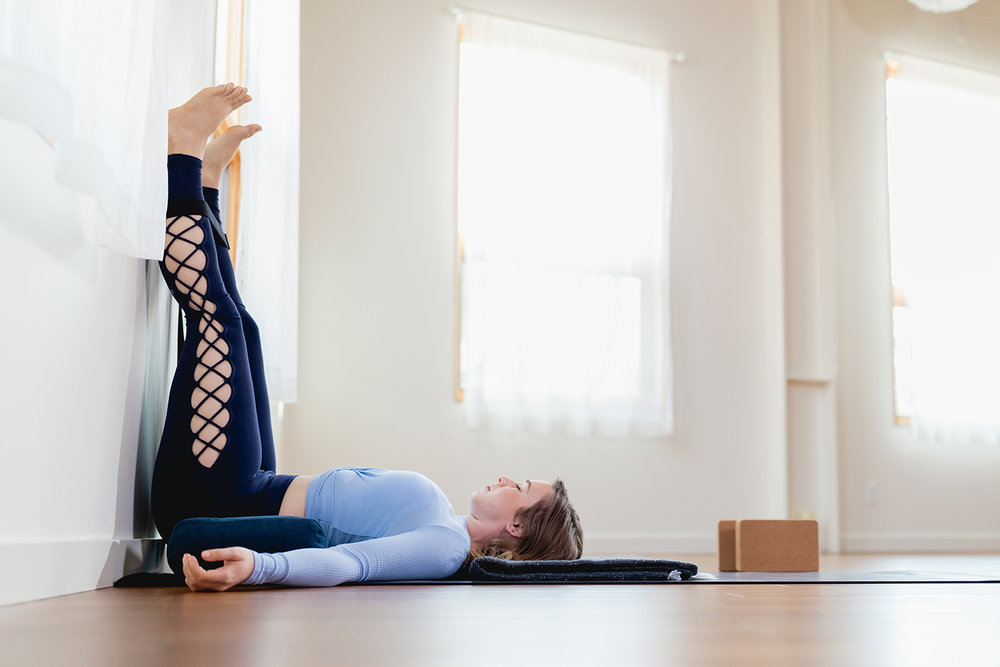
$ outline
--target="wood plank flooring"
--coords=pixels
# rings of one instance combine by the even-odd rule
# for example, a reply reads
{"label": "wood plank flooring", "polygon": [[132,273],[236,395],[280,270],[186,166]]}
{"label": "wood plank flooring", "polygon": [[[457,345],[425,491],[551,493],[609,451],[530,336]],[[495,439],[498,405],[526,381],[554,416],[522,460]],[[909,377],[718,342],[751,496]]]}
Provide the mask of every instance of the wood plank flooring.
{"label": "wood plank flooring", "polygon": [[[0,608],[0,665],[463,665],[1000,665],[1000,584],[941,584],[744,584],[556,586],[381,586],[314,589],[242,590],[221,594],[194,594],[182,589],[106,589]],[[1000,556],[824,556],[823,571],[921,570],[995,575],[1000,573]],[[715,556],[669,556],[699,563],[703,572],[716,570]]]}

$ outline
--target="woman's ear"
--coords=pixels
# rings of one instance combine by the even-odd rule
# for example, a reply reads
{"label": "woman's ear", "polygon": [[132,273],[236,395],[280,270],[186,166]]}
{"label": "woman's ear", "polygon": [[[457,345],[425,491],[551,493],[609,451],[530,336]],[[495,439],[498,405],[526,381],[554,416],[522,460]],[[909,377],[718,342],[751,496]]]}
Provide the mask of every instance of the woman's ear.
{"label": "woman's ear", "polygon": [[522,529],[521,525],[516,523],[511,522],[506,525],[505,529],[507,533],[516,538],[521,538],[522,534]]}

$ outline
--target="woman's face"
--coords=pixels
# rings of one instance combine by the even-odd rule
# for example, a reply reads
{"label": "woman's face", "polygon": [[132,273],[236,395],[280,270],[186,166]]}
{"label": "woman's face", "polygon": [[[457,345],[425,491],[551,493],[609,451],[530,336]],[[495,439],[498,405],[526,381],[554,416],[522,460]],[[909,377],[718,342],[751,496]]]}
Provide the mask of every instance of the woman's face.
{"label": "woman's face", "polygon": [[506,476],[500,476],[497,481],[482,487],[471,495],[471,514],[481,521],[506,525],[512,523],[516,511],[530,506],[552,494],[553,488],[551,483],[540,480],[529,480],[517,482]]}

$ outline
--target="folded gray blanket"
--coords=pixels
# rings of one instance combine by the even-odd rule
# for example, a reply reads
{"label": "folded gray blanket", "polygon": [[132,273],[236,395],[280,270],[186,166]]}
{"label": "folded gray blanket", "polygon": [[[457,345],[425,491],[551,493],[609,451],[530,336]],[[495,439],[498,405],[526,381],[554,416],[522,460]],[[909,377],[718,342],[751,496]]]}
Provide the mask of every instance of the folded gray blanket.
{"label": "folded gray blanket", "polygon": [[474,581],[505,583],[626,583],[661,582],[687,580],[698,573],[698,566],[688,562],[642,558],[618,558],[596,559],[509,561],[492,557],[481,557],[474,560],[469,567],[469,578]]}

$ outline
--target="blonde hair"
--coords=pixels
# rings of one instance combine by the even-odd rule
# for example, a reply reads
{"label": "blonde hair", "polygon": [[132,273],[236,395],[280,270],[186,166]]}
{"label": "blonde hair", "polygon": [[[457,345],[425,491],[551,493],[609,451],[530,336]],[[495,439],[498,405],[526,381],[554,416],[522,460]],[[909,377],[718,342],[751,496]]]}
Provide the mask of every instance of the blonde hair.
{"label": "blonde hair", "polygon": [[559,479],[555,479],[552,495],[516,512],[513,521],[523,529],[520,539],[513,545],[501,539],[493,540],[483,550],[471,550],[466,562],[481,556],[491,556],[509,560],[573,560],[581,557],[583,548],[583,533],[579,516],[569,501],[564,483]]}

